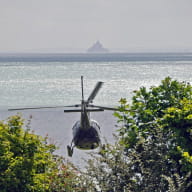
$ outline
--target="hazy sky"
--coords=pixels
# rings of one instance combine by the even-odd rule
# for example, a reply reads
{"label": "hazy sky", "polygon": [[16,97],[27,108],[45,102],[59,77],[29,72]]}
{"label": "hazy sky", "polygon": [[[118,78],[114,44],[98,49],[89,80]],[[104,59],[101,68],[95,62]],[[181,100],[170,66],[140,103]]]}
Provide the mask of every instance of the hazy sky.
{"label": "hazy sky", "polygon": [[192,0],[0,0],[0,52],[10,52],[51,51],[83,51],[92,45],[95,41],[99,40],[107,48],[113,50],[126,50],[177,49],[192,49]]}

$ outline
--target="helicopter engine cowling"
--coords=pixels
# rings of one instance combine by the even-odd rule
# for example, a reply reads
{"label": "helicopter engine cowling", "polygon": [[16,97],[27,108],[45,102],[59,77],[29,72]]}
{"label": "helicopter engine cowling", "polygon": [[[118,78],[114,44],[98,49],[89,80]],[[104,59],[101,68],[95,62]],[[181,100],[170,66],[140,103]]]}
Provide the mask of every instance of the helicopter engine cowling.
{"label": "helicopter engine cowling", "polygon": [[81,125],[80,121],[77,121],[73,127],[73,142],[75,146],[76,147],[80,149],[88,150],[97,148],[100,144],[101,143],[100,132],[100,127],[98,123],[94,120],[90,120],[90,127],[85,129],[81,127]]}

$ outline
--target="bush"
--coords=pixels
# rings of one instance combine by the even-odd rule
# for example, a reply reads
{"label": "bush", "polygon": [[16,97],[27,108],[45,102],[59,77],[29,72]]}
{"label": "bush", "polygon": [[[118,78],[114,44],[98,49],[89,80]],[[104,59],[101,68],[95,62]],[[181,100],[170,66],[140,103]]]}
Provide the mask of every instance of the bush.
{"label": "bush", "polygon": [[36,192],[55,191],[53,192],[70,191],[79,191],[79,177],[74,167],[68,163],[64,163],[64,159],[60,157],[53,154],[56,148],[55,144],[48,144],[47,139],[49,138],[43,138],[31,132],[29,127],[30,121],[25,125],[23,120],[20,115],[16,115],[9,118],[6,122],[4,121],[0,122],[0,192],[28,192],[32,191]]}
{"label": "bush", "polygon": [[132,99],[132,103],[129,104],[126,99],[120,99],[119,111],[114,114],[118,119],[119,127],[119,136],[118,141],[115,146],[108,145],[97,154],[93,154],[93,159],[89,161],[87,169],[87,182],[91,180],[96,184],[91,186],[90,191],[95,191],[99,190],[107,192],[120,191],[139,192],[150,192],[148,191],[161,192],[167,191],[176,192],[179,190],[183,192],[192,191],[191,185],[192,183],[192,126],[192,87],[189,83],[174,81],[167,77],[158,87],[152,87],[148,90],[144,87],[140,88]]}
{"label": "bush", "polygon": [[169,152],[169,156],[177,161],[177,162],[182,161],[188,161],[188,165],[183,163],[180,168],[181,173],[183,171],[191,171],[192,159],[192,92],[192,86],[189,84],[184,82],[172,81],[169,77],[162,81],[162,84],[156,87],[151,87],[148,92],[147,89],[143,87],[138,91],[135,91],[135,95],[132,100],[132,104],[129,106],[124,98],[120,101],[121,105],[120,107],[121,113],[114,113],[119,118],[119,122],[123,122],[123,126],[119,130],[120,135],[122,144],[129,150],[134,147],[138,140],[137,139],[138,134],[140,134],[146,139],[151,137],[151,133],[153,129],[154,125],[159,126],[163,133],[167,138],[166,144],[168,147]]}

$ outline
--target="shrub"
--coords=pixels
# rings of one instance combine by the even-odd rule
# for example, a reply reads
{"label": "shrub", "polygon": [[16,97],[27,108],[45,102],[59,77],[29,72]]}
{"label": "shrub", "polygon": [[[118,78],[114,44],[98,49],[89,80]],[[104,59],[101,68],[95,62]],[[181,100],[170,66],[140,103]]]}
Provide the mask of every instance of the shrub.
{"label": "shrub", "polygon": [[113,114],[118,118],[119,130],[118,129],[119,137],[118,141],[115,146],[108,145],[97,154],[93,154],[93,159],[89,161],[87,172],[87,181],[94,180],[95,185],[90,186],[92,191],[97,191],[98,187],[101,191],[110,192],[116,191],[143,192],[153,191],[156,192],[162,192],[166,191],[177,192],[179,188],[183,192],[187,192],[192,190],[191,186],[192,182],[192,126],[192,87],[189,83],[175,81],[168,77],[157,87],[151,87],[148,91],[144,86],[134,93],[131,104],[125,99],[120,100],[119,112]]}
{"label": "shrub", "polygon": [[60,157],[53,154],[57,147],[53,144],[48,144],[47,139],[49,138],[43,138],[31,132],[29,127],[30,121],[25,125],[23,120],[20,115],[10,117],[7,121],[1,121],[0,124],[0,192],[28,192],[32,191],[37,192],[46,192],[52,191],[56,192],[69,191],[79,191],[79,177],[76,170],[72,165],[68,163],[64,163],[64,159]]}

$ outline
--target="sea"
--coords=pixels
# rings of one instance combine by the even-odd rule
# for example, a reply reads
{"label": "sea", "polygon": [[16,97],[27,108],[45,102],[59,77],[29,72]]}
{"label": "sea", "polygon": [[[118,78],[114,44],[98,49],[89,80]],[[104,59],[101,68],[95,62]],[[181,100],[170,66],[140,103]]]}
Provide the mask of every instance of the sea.
{"label": "sea", "polygon": [[[16,114],[18,111],[9,112],[8,109],[15,108],[49,106],[63,106],[77,104],[81,102],[81,76],[84,76],[84,90],[85,98],[88,98],[95,85],[99,81],[105,82],[95,98],[93,103],[97,105],[112,107],[118,106],[120,98],[125,98],[130,102],[133,95],[133,91],[138,89],[144,86],[148,88],[159,85],[164,78],[168,76],[175,80],[192,83],[192,53],[188,52],[182,52],[166,53],[118,53],[96,54],[47,54],[33,53],[29,54],[23,53],[8,53],[0,54],[0,120],[4,120],[9,116]],[[44,136],[48,133],[51,142],[56,143],[60,146],[58,153],[66,156],[66,145],[70,143],[72,136],[71,128],[75,121],[79,119],[79,114],[63,114],[64,107],[56,109],[32,110],[19,111],[27,119],[32,115],[31,125],[32,129],[37,133]],[[108,140],[113,141],[113,134],[117,128],[117,121],[111,112],[105,112],[103,113],[96,113],[92,115],[101,125],[103,134]],[[72,160],[75,164],[79,165],[83,164],[80,158],[87,158],[86,152],[79,150],[75,150]]]}

